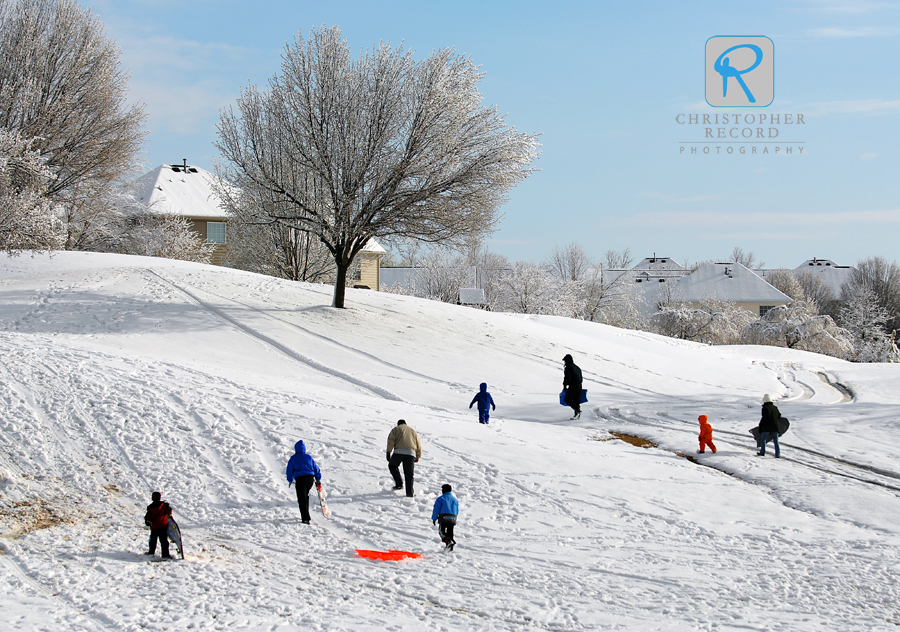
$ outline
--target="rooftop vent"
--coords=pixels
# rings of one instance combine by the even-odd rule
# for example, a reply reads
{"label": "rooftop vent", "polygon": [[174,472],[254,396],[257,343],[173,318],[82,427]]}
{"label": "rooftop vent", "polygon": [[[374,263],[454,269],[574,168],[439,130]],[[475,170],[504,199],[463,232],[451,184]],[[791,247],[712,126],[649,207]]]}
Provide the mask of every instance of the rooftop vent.
{"label": "rooftop vent", "polygon": [[198,173],[197,168],[188,166],[186,159],[183,159],[183,164],[179,165],[175,164],[171,164],[170,166],[174,172],[179,173],[183,172],[186,173]]}

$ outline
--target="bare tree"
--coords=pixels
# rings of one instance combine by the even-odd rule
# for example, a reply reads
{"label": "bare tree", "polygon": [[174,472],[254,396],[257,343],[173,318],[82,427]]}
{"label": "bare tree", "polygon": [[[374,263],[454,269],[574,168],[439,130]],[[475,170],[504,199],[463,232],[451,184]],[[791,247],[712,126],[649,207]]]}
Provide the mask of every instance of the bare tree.
{"label": "bare tree", "polygon": [[230,215],[229,220],[229,244],[223,263],[227,266],[291,280],[318,283],[334,280],[334,265],[330,254],[313,234],[282,224],[258,224],[251,221],[245,223],[240,215]]}
{"label": "bare tree", "polygon": [[622,269],[629,268],[633,262],[633,257],[630,249],[627,247],[620,251],[616,251],[608,249],[604,257],[603,266],[607,269]]}
{"label": "bare tree", "polygon": [[6,250],[11,256],[22,250],[54,250],[61,246],[64,233],[45,194],[52,177],[40,156],[19,135],[0,128],[0,250]]}
{"label": "bare tree", "polygon": [[763,268],[765,264],[763,261],[757,261],[753,252],[746,252],[746,254],[742,248],[735,246],[730,256],[730,262],[739,263],[752,270],[758,270]]}
{"label": "bare tree", "polygon": [[259,209],[260,222],[281,223],[315,234],[332,254],[336,270],[333,306],[343,308],[347,270],[370,238],[407,237],[430,243],[458,243],[494,229],[506,192],[529,175],[538,151],[536,137],[509,129],[496,109],[482,107],[477,85],[482,76],[472,61],[446,48],[417,63],[411,52],[381,44],[354,60],[338,28],[313,30],[305,42],[300,34],[284,51],[281,74],[272,78],[264,92],[251,85],[240,93],[236,113],[230,108],[220,115],[218,147],[228,162],[220,175],[242,189],[265,192],[274,202],[270,208]]}
{"label": "bare tree", "polygon": [[825,283],[820,275],[807,271],[802,271],[795,276],[802,289],[807,301],[813,303],[820,314],[826,314],[832,317],[835,321],[839,320],[839,302],[832,287]]}
{"label": "bare tree", "polygon": [[560,282],[581,281],[588,273],[593,264],[584,249],[575,241],[563,247],[555,247],[546,263],[549,270]]}
{"label": "bare tree", "polygon": [[46,192],[67,223],[66,249],[84,248],[91,238],[88,233],[106,220],[94,221],[95,216],[113,212],[116,197],[109,192],[134,172],[145,133],[140,129],[145,117],[143,106],[126,104],[128,75],[119,66],[119,51],[114,42],[106,37],[102,23],[90,10],[83,9],[73,0],[0,0],[0,127],[18,133],[23,139],[33,139],[33,147],[45,161],[54,177]]}

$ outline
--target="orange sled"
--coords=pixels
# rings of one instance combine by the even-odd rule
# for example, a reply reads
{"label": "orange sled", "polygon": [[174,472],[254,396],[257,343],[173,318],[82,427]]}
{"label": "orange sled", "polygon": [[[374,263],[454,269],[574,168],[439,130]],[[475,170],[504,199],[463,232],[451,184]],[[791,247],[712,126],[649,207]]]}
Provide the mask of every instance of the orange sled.
{"label": "orange sled", "polygon": [[401,561],[408,558],[411,559],[421,558],[422,554],[406,551],[390,550],[386,552],[380,551],[356,549],[357,555],[361,557],[385,561]]}

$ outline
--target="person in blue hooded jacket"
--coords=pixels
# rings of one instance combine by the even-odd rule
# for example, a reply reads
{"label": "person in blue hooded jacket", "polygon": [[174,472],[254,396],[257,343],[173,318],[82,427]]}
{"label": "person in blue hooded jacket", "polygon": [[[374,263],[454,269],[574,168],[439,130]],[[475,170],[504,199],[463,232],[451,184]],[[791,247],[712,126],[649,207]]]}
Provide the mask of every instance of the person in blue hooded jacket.
{"label": "person in blue hooded jacket", "polygon": [[295,445],[295,453],[288,461],[286,474],[289,484],[296,484],[296,494],[303,524],[310,524],[311,520],[309,510],[309,494],[314,482],[318,484],[321,480],[321,473],[320,469],[311,456],[307,454],[304,442],[300,440]]}
{"label": "person in blue hooded jacket", "polygon": [[441,539],[449,550],[453,550],[455,544],[454,533],[454,528],[456,523],[459,510],[458,500],[452,495],[452,488],[450,484],[444,484],[442,487],[442,495],[436,499],[432,514],[432,520],[434,525],[439,520],[440,535]]}
{"label": "person in blue hooded jacket", "polygon": [[476,394],[469,406],[470,409],[477,403],[479,414],[479,422],[483,424],[489,424],[490,411],[491,409],[495,410],[496,407],[490,393],[487,392],[487,383],[480,383],[480,392]]}

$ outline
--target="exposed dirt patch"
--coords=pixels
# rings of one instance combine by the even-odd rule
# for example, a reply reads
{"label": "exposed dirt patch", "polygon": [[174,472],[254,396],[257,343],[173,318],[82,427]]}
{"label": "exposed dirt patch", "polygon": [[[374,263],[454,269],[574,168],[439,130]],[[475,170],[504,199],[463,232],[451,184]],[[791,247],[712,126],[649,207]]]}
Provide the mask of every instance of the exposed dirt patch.
{"label": "exposed dirt patch", "polygon": [[64,515],[54,508],[41,502],[15,501],[0,507],[0,523],[9,526],[9,530],[3,533],[3,537],[12,538],[17,538],[31,532],[56,526],[62,524],[71,524],[75,521],[70,517]]}
{"label": "exposed dirt patch", "polygon": [[646,439],[622,433],[610,432],[608,433],[612,436],[594,439],[597,441],[609,441],[617,439],[625,442],[637,447],[648,448],[653,448],[658,447],[656,444]]}

